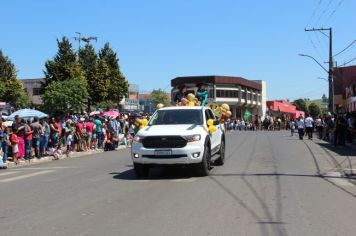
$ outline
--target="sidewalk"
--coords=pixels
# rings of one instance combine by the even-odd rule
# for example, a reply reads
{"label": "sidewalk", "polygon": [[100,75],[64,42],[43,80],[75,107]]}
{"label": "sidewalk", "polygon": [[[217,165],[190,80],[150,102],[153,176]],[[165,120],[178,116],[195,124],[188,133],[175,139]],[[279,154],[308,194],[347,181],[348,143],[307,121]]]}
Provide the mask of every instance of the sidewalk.
{"label": "sidewalk", "polygon": [[328,142],[316,138],[312,140],[314,143],[319,145],[321,149],[325,152],[326,156],[331,162],[333,165],[334,169],[338,171],[344,176],[346,176],[352,178],[356,178],[356,146],[353,144],[348,144],[345,146],[335,146],[332,144]]}
{"label": "sidewalk", "polygon": [[[100,149],[96,150],[92,150],[88,152],[74,152],[68,156],[65,153],[56,160],[53,156],[49,156],[43,157],[40,159],[34,158],[29,161],[22,161],[17,165],[16,166],[14,162],[8,162],[7,165],[8,169],[11,168],[15,168],[19,167],[35,165],[37,164],[60,160],[70,158],[74,158],[88,156],[97,154],[101,153],[105,153],[103,149]],[[123,145],[121,145],[114,151],[116,151],[128,148],[127,147]]]}

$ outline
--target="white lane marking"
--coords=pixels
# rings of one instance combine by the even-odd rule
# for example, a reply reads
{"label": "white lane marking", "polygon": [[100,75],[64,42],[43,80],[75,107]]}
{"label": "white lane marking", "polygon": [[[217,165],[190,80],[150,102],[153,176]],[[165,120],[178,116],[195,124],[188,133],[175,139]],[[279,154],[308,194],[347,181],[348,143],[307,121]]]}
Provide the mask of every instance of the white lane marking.
{"label": "white lane marking", "polygon": [[149,180],[133,180],[133,182],[138,183],[146,183],[151,181]]}
{"label": "white lane marking", "polygon": [[25,175],[18,176],[5,179],[0,180],[0,184],[2,182],[9,182],[18,180],[28,178],[39,175],[41,175],[49,173],[54,172],[54,170],[44,170],[46,171],[41,171]]}
{"label": "white lane marking", "polygon": [[342,178],[342,177],[341,173],[337,172],[328,172],[325,174],[325,178],[337,185],[342,186],[354,186],[354,184],[353,184],[346,179]]}
{"label": "white lane marking", "polygon": [[78,168],[76,167],[26,167],[21,170],[43,170],[58,169],[69,169]]}
{"label": "white lane marking", "polygon": [[0,174],[0,178],[2,176],[10,175],[18,172],[16,171],[10,171],[8,172],[7,172]]}
{"label": "white lane marking", "polygon": [[194,182],[198,179],[194,178],[189,178],[185,179],[174,179],[170,181],[172,182],[187,183],[189,183]]}

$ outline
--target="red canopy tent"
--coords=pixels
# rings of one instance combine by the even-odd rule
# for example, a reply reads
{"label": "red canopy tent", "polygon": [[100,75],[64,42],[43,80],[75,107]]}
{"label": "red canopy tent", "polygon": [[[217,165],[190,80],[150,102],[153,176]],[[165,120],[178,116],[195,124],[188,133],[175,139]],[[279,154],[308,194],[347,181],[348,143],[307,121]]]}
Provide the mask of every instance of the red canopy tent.
{"label": "red canopy tent", "polygon": [[301,114],[304,118],[304,112],[300,111],[297,111],[296,106],[286,101],[282,100],[280,101],[267,101],[267,108],[275,113],[277,113],[277,112],[282,114],[283,113],[290,116],[292,118],[296,118],[300,116]]}

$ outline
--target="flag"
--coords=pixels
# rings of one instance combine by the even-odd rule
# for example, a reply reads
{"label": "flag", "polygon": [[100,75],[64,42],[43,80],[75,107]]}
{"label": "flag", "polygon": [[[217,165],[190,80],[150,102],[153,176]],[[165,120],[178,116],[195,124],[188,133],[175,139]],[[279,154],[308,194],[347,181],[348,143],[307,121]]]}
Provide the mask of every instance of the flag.
{"label": "flag", "polygon": [[252,114],[250,111],[246,110],[243,116],[243,119],[245,122],[248,121]]}

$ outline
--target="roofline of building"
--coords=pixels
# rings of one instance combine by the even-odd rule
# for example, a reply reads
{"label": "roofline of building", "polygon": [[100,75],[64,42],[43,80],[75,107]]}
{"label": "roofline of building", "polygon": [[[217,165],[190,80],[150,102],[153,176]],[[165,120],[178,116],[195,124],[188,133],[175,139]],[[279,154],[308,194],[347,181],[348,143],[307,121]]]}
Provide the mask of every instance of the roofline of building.
{"label": "roofline of building", "polygon": [[182,84],[197,83],[205,83],[224,84],[238,84],[251,88],[258,90],[262,90],[262,86],[261,83],[256,82],[240,77],[225,76],[213,75],[209,75],[207,76],[193,76],[177,77],[172,80],[171,81],[171,87],[175,87]]}
{"label": "roofline of building", "polygon": [[44,78],[34,78],[30,79],[18,79],[21,81],[43,81],[46,79]]}

